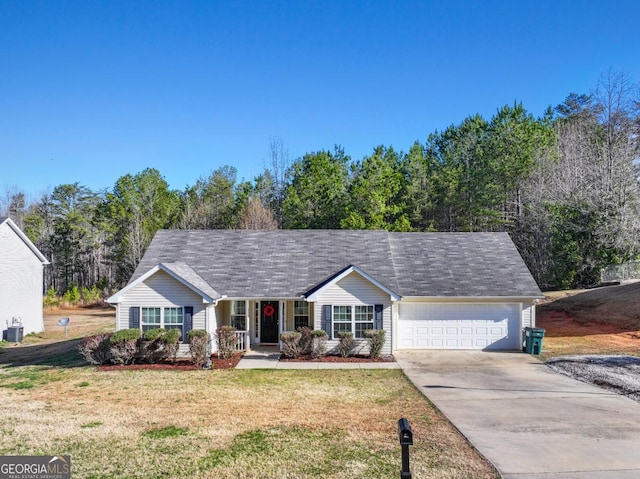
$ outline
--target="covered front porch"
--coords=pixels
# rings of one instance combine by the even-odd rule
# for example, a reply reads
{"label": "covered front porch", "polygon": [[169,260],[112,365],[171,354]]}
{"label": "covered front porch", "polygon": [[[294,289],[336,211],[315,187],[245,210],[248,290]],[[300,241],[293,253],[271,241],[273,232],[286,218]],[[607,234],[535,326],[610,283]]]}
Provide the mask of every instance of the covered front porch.
{"label": "covered front porch", "polygon": [[[209,315],[210,332],[214,335],[216,330],[222,326],[231,326],[236,328],[236,350],[243,351],[248,351],[259,345],[280,346],[280,334],[284,331],[292,331],[302,327],[314,328],[314,303],[300,299],[286,298],[241,298],[235,299],[225,298],[220,300],[210,308]],[[217,347],[214,339],[213,350]]]}

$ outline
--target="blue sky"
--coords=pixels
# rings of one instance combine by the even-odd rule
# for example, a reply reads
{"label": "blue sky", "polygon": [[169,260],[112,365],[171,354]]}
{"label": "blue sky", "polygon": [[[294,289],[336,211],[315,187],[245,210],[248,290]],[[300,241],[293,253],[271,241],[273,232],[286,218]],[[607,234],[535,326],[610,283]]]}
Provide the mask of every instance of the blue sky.
{"label": "blue sky", "polygon": [[181,189],[222,165],[234,165],[240,179],[252,180],[267,164],[270,138],[280,138],[288,148],[291,159],[339,144],[356,160],[368,155],[379,143],[406,151],[412,143],[478,112],[489,119],[499,107],[519,101],[536,117],[562,101],[571,92],[586,93],[607,69],[623,70],[636,81],[640,80],[640,1],[521,0],[497,1],[158,1],[58,1],[0,0],[0,193],[15,186],[34,198],[58,185],[77,182],[93,189],[111,188],[120,176],[150,167],[159,169],[172,188]]}

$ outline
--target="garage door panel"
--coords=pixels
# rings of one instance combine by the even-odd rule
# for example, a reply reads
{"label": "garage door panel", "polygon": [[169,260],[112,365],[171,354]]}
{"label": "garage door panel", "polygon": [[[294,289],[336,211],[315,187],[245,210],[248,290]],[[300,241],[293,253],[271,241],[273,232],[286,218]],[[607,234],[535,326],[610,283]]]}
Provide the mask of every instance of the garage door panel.
{"label": "garage door panel", "polygon": [[401,303],[399,308],[398,331],[398,344],[400,348],[429,349],[519,349],[521,340],[519,312],[519,304],[405,304]]}

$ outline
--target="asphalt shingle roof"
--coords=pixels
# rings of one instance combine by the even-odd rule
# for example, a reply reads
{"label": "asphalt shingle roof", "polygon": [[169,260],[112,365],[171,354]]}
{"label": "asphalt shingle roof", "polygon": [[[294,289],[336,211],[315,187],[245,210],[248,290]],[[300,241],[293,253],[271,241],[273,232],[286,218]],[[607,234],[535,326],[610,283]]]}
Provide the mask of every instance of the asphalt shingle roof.
{"label": "asphalt shingle roof", "polygon": [[267,298],[298,297],[350,265],[356,266],[391,290],[402,296],[455,297],[541,297],[541,292],[508,235],[504,233],[399,233],[365,230],[288,230],[266,231],[244,230],[160,230],[156,235],[132,277],[133,281],[160,263],[185,263],[215,291],[228,297],[260,297]]}

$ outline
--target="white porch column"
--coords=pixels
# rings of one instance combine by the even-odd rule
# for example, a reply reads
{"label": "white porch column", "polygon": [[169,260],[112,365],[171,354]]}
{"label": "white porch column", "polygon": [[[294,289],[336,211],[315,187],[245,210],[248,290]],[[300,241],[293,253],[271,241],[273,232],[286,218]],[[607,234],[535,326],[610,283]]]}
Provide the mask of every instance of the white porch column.
{"label": "white porch column", "polygon": [[217,343],[214,338],[217,327],[216,305],[214,303],[205,307],[205,330],[209,333],[211,348],[212,353],[217,351]]}
{"label": "white porch column", "polygon": [[245,351],[249,351],[250,349],[251,338],[250,331],[250,326],[252,323],[252,318],[250,308],[250,301],[245,299],[244,304],[245,302],[245,330],[244,347]]}

